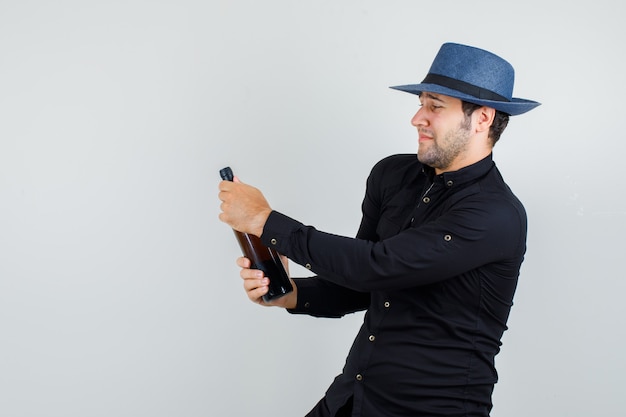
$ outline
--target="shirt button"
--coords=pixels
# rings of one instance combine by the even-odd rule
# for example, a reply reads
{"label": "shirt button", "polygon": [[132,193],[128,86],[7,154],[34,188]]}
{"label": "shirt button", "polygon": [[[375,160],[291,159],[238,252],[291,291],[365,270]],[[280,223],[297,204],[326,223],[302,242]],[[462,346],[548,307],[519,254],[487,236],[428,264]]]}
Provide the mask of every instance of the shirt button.
{"label": "shirt button", "polygon": [[362,381],[363,380],[363,376],[361,374],[357,374],[356,376],[356,380],[358,381]]}
{"label": "shirt button", "polygon": [[446,185],[449,187],[452,187],[454,183],[452,180],[448,180],[450,181],[447,181]]}
{"label": "shirt button", "polygon": [[444,240],[448,242],[452,240],[452,236],[448,234],[447,233],[444,237]]}
{"label": "shirt button", "polygon": [[312,267],[310,263],[306,263],[308,264],[305,264],[305,268],[309,270],[312,268]]}
{"label": "shirt button", "polygon": [[386,301],[384,304],[385,309],[386,308],[389,308],[390,306],[390,302]]}
{"label": "shirt button", "polygon": [[270,242],[272,245],[276,245],[277,244],[277,240],[274,238],[270,240]]}
{"label": "shirt button", "polygon": [[428,197],[424,197],[422,201],[427,204],[430,202],[430,198]]}
{"label": "shirt button", "polygon": [[304,304],[304,308],[307,308],[307,310],[310,306],[310,302],[305,302]]}
{"label": "shirt button", "polygon": [[368,339],[370,342],[374,342],[376,338],[374,335],[370,335]]}

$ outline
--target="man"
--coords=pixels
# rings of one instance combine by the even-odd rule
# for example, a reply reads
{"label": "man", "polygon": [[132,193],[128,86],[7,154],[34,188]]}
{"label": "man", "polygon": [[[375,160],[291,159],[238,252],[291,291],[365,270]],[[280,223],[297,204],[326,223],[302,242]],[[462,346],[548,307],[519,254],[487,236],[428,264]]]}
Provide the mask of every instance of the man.
{"label": "man", "polygon": [[[316,230],[271,209],[259,190],[240,182],[220,182],[221,220],[238,230],[260,236],[264,243],[316,273],[316,277],[293,279],[295,291],[271,303],[297,313],[323,317],[338,317],[353,311],[368,310],[342,372],[308,416],[488,416],[492,407],[491,396],[497,377],[493,359],[499,351],[526,246],[526,216],[523,206],[509,189],[492,160],[492,149],[512,115],[523,114],[540,103],[513,97],[514,69],[502,58],[481,49],[447,42],[441,47],[423,83],[392,88],[419,95],[421,107],[410,122],[417,128],[419,146],[416,155],[396,155],[383,159],[371,170],[362,207],[363,217],[356,238],[341,237]],[[250,268],[250,261],[242,257],[238,261],[248,298],[261,304],[270,278]]]}

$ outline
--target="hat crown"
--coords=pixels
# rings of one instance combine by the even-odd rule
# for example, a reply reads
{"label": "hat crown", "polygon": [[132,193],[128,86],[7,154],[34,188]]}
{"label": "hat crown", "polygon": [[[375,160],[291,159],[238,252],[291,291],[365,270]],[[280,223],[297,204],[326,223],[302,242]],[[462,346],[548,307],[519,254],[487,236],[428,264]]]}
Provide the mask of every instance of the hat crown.
{"label": "hat crown", "polygon": [[429,73],[452,78],[495,93],[509,100],[512,99],[514,80],[514,70],[511,64],[497,55],[475,47],[453,43],[445,43],[441,47],[431,66]]}

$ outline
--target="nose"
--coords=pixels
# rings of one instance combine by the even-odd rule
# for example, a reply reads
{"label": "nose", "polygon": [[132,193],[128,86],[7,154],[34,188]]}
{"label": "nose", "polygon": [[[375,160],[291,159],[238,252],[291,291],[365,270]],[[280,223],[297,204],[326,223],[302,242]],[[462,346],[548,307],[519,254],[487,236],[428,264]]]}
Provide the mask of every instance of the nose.
{"label": "nose", "polygon": [[427,125],[424,117],[423,116],[423,108],[420,108],[411,119],[411,124],[415,127]]}

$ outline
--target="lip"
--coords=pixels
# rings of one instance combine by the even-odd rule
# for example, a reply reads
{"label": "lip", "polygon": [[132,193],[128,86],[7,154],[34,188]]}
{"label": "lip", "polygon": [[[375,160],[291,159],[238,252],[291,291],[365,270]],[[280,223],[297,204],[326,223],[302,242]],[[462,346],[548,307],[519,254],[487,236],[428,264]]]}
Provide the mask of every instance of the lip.
{"label": "lip", "polygon": [[420,127],[419,129],[418,127],[418,142],[424,142],[428,141],[433,140],[433,137],[428,130],[425,129]]}
{"label": "lip", "polygon": [[421,142],[419,143],[427,141],[432,140],[432,137],[420,134],[418,137],[418,141]]}

